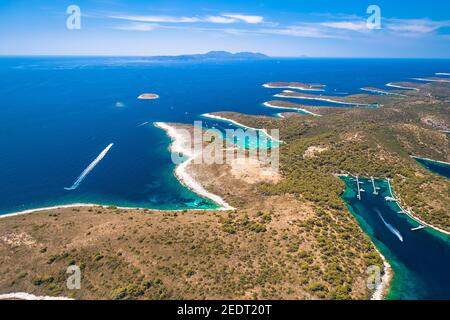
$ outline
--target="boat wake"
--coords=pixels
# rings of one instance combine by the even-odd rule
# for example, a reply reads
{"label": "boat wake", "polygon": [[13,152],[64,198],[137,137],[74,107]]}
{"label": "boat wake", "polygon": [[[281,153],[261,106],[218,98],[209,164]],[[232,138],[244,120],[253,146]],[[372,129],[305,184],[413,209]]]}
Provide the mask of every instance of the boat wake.
{"label": "boat wake", "polygon": [[402,242],[403,242],[403,237],[400,232],[399,230],[398,230],[390,224],[386,222],[381,213],[379,210],[376,210],[376,211],[378,215],[385,225],[389,230],[392,233]]}
{"label": "boat wake", "polygon": [[65,187],[64,189],[68,191],[71,191],[77,189],[82,182],[87,176],[95,167],[106,155],[111,148],[114,144],[110,143],[97,157],[80,175],[75,181],[71,187]]}

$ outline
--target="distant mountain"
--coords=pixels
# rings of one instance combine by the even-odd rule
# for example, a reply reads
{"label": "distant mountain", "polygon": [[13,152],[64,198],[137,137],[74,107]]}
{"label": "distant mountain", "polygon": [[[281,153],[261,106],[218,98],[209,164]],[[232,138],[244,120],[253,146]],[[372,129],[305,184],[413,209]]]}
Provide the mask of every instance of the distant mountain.
{"label": "distant mountain", "polygon": [[180,55],[178,56],[155,56],[146,58],[146,60],[153,61],[160,61],[164,62],[173,61],[208,61],[215,60],[219,61],[230,60],[256,60],[269,59],[269,57],[261,53],[244,52],[234,53],[235,54],[225,51],[212,51],[205,54]]}

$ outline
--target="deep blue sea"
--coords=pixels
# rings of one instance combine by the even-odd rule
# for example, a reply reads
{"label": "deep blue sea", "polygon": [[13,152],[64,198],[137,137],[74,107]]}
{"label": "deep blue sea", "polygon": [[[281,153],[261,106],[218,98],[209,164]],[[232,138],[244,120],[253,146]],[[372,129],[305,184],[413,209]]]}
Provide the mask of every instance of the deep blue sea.
{"label": "deep blue sea", "polygon": [[[0,93],[2,97],[0,107],[0,214],[39,207],[83,202],[87,203],[167,209],[179,209],[197,207],[208,207],[212,205],[181,186],[172,173],[174,168],[167,150],[170,140],[162,130],[153,127],[152,122],[159,121],[192,123],[196,120],[203,120],[206,127],[228,128],[229,124],[202,119],[200,114],[217,111],[234,111],[252,114],[274,115],[282,110],[263,107],[262,103],[271,99],[279,90],[262,88],[262,84],[271,81],[293,81],[322,83],[327,85],[326,95],[358,94],[360,88],[366,86],[383,87],[387,82],[407,80],[412,77],[425,77],[450,70],[450,60],[289,59],[275,59],[260,61],[184,63],[150,63],[138,58],[44,57],[0,57]],[[81,173],[111,142],[115,144],[105,156],[75,190],[67,191]],[[137,96],[147,92],[160,94],[160,99],[148,101],[136,100]],[[324,104],[308,100],[307,104]]]}
{"label": "deep blue sea", "polygon": [[429,159],[419,158],[415,158],[416,161],[425,168],[434,173],[445,177],[450,178],[450,164],[436,161],[433,161]]}
{"label": "deep blue sea", "polygon": [[355,179],[350,177],[343,178],[348,188],[342,196],[349,208],[364,230],[371,238],[382,253],[390,263],[394,272],[394,276],[387,299],[450,299],[450,236],[445,235],[430,228],[419,230],[411,230],[421,225],[403,213],[401,213],[402,209],[395,203],[386,201],[384,196],[392,196],[386,180],[375,180],[376,187],[380,188],[378,195],[374,195],[370,179],[360,179],[364,183],[362,187],[365,191],[362,195],[361,201],[356,198],[357,189]]}

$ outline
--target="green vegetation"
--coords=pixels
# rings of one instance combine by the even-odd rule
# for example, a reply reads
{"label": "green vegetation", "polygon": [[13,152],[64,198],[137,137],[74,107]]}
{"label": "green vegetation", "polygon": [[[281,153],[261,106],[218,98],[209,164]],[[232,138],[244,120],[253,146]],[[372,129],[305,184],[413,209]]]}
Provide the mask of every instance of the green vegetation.
{"label": "green vegetation", "polygon": [[[319,208],[340,211],[347,211],[339,196],[345,186],[335,175],[346,174],[391,178],[397,196],[402,200],[402,204],[426,221],[439,227],[450,230],[450,185],[448,179],[433,174],[424,169],[413,160],[409,155],[419,155],[433,159],[447,161],[450,157],[450,145],[449,136],[433,127],[422,119],[439,119],[438,124],[450,127],[450,105],[436,101],[428,103],[402,99],[387,99],[383,97],[384,107],[376,109],[355,108],[321,117],[299,116],[282,119],[240,115],[233,113],[219,113],[253,127],[280,128],[282,140],[286,142],[281,146],[280,155],[281,170],[284,178],[278,185],[263,185],[259,188],[265,195],[284,194],[295,194],[302,198],[312,202]],[[326,149],[321,152],[317,152],[310,157],[304,155],[309,148],[319,146]],[[447,99],[449,95],[450,88],[447,88]]]}
{"label": "green vegetation", "polygon": [[251,231],[257,233],[264,232],[267,230],[265,224],[271,221],[270,214],[265,214],[258,212],[254,218],[250,218],[246,213],[242,218],[238,218],[237,219],[238,215],[233,213],[229,213],[227,218],[221,218],[220,221],[222,224],[222,230],[228,233],[233,234],[240,230]]}
{"label": "green vegetation", "polygon": [[162,282],[159,278],[151,280],[144,280],[138,283],[134,283],[129,285],[125,287],[120,287],[113,290],[111,294],[111,298],[115,300],[128,300],[141,299],[162,300],[170,298],[168,293]]}

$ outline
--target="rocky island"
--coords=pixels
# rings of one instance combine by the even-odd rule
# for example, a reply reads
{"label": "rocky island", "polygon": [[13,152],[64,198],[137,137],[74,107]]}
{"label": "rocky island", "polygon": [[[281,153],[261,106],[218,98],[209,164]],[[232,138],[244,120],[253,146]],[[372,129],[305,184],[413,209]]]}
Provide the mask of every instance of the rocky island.
{"label": "rocky island", "polygon": [[327,87],[325,85],[321,84],[309,84],[297,82],[270,82],[263,85],[265,88],[278,89],[294,89],[304,91],[324,91],[323,87]]}
{"label": "rocky island", "polygon": [[139,101],[140,100],[151,100],[158,99],[159,97],[159,95],[151,93],[145,93],[138,96]]}

